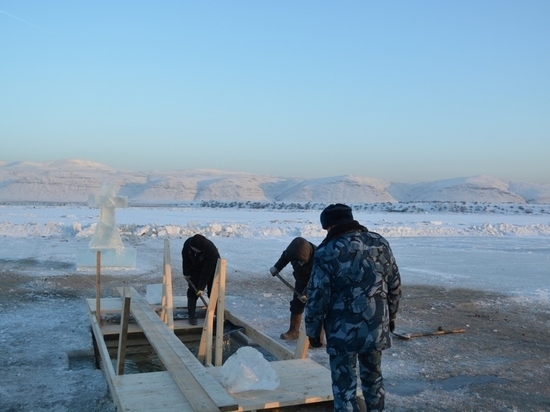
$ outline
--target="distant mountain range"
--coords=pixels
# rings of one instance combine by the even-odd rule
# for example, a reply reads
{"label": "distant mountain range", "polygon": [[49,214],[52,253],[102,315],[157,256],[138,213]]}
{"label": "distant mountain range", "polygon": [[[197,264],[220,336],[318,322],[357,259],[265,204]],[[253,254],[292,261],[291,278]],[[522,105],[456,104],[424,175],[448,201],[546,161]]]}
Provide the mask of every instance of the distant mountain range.
{"label": "distant mountain range", "polygon": [[487,176],[462,177],[415,184],[386,182],[378,179],[362,176],[349,175],[312,179],[286,178],[245,173],[198,169],[186,170],[137,172],[117,170],[98,163],[82,160],[71,159],[44,163],[17,162],[13,163],[0,162],[0,202],[52,202],[85,203],[90,195],[99,193],[102,183],[109,182],[114,184],[120,196],[126,196],[130,204],[162,204],[184,202],[211,201],[289,202],[348,203],[411,202],[475,202],[500,203],[550,203],[550,185],[513,181],[506,181]]}

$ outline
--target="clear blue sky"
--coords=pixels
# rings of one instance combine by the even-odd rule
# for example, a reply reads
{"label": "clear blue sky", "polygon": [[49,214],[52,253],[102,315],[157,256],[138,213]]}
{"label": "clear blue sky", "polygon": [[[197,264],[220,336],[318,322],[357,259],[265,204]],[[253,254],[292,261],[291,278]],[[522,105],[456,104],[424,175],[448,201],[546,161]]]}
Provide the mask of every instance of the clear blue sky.
{"label": "clear blue sky", "polygon": [[284,1],[32,1],[0,0],[0,161],[46,161],[75,158],[95,161],[117,168],[140,171],[209,168],[280,176],[321,177],[354,174],[396,182],[418,182],[484,174],[500,178],[550,183],[550,0]]}

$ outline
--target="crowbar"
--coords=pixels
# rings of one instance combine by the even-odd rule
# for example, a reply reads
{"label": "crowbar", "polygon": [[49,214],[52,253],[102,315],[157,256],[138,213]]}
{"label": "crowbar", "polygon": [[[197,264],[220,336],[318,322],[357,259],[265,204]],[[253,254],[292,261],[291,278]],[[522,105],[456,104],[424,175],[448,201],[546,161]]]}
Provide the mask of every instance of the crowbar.
{"label": "crowbar", "polygon": [[304,303],[306,303],[308,297],[300,293],[288,282],[279,274],[278,273],[274,275],[277,276],[287,287],[291,289],[298,298],[298,299]]}
{"label": "crowbar", "polygon": [[[195,292],[196,293],[198,293],[198,289],[196,287],[193,282],[192,282],[190,277],[184,276],[184,277],[188,283],[192,288]],[[199,296],[199,297],[202,301],[207,308],[208,306],[208,304],[202,295]]]}
{"label": "crowbar", "polygon": [[391,332],[393,335],[401,339],[408,340],[414,338],[428,336],[441,335],[446,334],[463,333],[467,331],[465,329],[445,330],[440,329],[440,330],[434,332],[418,333],[412,333],[404,335],[398,334],[394,332]]}

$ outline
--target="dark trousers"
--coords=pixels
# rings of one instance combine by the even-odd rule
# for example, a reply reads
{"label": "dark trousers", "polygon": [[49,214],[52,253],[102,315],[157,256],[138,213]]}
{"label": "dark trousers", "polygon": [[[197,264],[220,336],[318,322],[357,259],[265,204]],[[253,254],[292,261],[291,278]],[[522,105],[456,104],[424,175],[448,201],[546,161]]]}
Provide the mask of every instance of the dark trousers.
{"label": "dark trousers", "polygon": [[359,376],[361,380],[361,387],[368,411],[375,412],[379,412],[384,411],[385,403],[385,393],[381,368],[381,351],[372,351],[374,352],[346,355],[330,355],[330,363],[334,401],[334,411],[348,411],[359,412],[356,395],[357,387],[357,362],[359,365]]}
{"label": "dark trousers", "polygon": [[[290,302],[290,312],[293,314],[299,315],[303,313],[305,307],[305,303],[300,300],[294,293],[293,298]],[[307,283],[302,280],[295,280],[295,289],[302,294],[306,292]]]}

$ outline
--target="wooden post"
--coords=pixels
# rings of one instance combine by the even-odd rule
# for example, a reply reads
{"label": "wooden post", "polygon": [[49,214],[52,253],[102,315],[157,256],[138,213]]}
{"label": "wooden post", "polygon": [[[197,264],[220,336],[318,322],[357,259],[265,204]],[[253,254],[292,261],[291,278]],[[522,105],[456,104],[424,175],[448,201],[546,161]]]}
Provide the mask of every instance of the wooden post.
{"label": "wooden post", "polygon": [[224,324],[225,302],[225,293],[226,271],[226,260],[222,258],[219,262],[220,266],[218,281],[218,288],[217,313],[215,353],[215,366],[221,366],[223,362],[223,336]]}
{"label": "wooden post", "polygon": [[[198,351],[197,357],[200,362],[204,364],[212,364],[212,347],[213,325],[214,312],[218,298],[219,286],[219,276],[222,264],[221,263],[222,259],[218,259],[218,261],[214,278],[208,306]],[[223,322],[223,319],[218,319],[217,322]]]}
{"label": "wooden post", "polygon": [[121,315],[121,327],[119,337],[118,351],[117,362],[117,375],[124,375],[124,365],[126,352],[126,348],[128,328],[130,309],[131,298],[129,289],[125,285],[124,289],[123,302],[122,300],[123,305]]}
{"label": "wooden post", "polygon": [[294,359],[305,359],[307,356],[309,348],[309,340],[306,334],[304,320],[302,320],[299,330],[299,334],[296,346],[295,354],[294,355]]}
{"label": "wooden post", "polygon": [[100,314],[101,310],[101,283],[100,279],[101,275],[101,253],[99,249],[96,253],[96,318],[99,326],[101,324]]}
{"label": "wooden post", "polygon": [[162,321],[172,330],[174,330],[173,309],[173,300],[171,268],[170,247],[169,239],[164,239],[164,257],[163,280],[162,284],[161,317]]}

